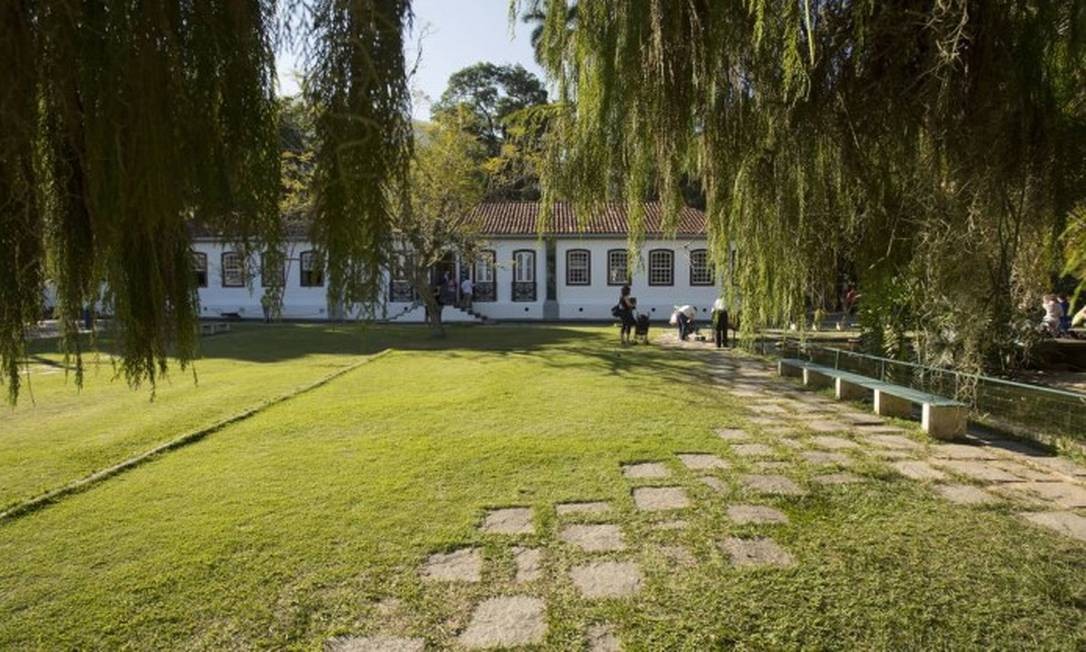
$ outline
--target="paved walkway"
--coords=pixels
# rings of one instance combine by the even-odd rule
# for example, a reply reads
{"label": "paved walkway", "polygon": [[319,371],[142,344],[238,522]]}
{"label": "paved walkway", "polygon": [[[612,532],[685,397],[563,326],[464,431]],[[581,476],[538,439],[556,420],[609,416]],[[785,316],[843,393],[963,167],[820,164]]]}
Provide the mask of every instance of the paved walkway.
{"label": "paved walkway", "polygon": [[[632,504],[655,531],[687,528],[686,514],[697,507],[700,485],[727,501],[727,518],[754,533],[712,542],[735,567],[785,568],[803,561],[774,540],[774,528],[789,521],[778,503],[825,487],[878,481],[853,471],[859,463],[878,459],[896,473],[918,483],[951,503],[968,506],[1002,503],[1012,506],[1023,522],[1086,542],[1086,469],[1065,458],[1050,456],[1015,441],[972,436],[959,443],[932,442],[908,436],[914,425],[886,422],[858,404],[838,402],[780,378],[762,361],[741,355],[714,352],[706,357],[713,384],[746,404],[747,414],[705,435],[725,442],[733,460],[701,451],[676,451],[671,459],[633,460],[613,470],[629,485]],[[503,560],[484,555],[483,547],[471,546],[433,552],[418,569],[421,582],[430,585],[480,584],[490,579],[512,588],[478,603],[455,635],[455,645],[462,649],[506,648],[542,644],[547,634],[547,601],[564,599],[552,588],[544,587],[545,547],[522,543],[536,536],[540,516],[533,507],[513,505],[487,510],[479,525],[481,535],[507,550]],[[620,508],[604,500],[555,504],[553,537],[577,553],[577,561],[559,570],[579,600],[629,600],[643,589],[646,563],[684,567],[698,563],[691,551],[680,545],[655,546],[650,559],[628,538],[616,516]],[[326,649],[339,652],[422,651],[425,640],[391,634],[337,637],[326,642]],[[622,649],[621,634],[612,623],[596,622],[584,631],[584,644],[594,652]],[[806,465],[805,482],[798,480],[797,464]],[[741,491],[729,492],[728,485],[736,484]],[[683,348],[701,348],[693,342]]]}

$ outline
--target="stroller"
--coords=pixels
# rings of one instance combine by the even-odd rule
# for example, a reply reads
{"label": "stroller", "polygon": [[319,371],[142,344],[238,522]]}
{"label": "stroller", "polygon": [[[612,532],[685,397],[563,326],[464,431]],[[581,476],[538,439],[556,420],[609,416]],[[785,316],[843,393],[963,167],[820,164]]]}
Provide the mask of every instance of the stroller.
{"label": "stroller", "polygon": [[650,325],[650,321],[647,314],[641,314],[637,316],[635,328],[635,342],[639,342],[648,345],[648,336]]}

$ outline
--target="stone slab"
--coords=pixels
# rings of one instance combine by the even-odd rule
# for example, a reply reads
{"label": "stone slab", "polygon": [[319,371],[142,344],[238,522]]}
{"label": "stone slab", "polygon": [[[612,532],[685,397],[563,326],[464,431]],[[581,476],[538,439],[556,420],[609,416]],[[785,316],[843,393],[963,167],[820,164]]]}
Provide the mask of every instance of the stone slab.
{"label": "stone slab", "polygon": [[659,479],[669,477],[671,473],[669,469],[663,464],[658,462],[646,462],[642,463],[631,464],[623,466],[623,476],[629,479]]}
{"label": "stone slab", "polygon": [[589,652],[621,652],[623,648],[621,643],[615,632],[615,628],[609,624],[596,624],[589,627],[587,632],[588,648]]}
{"label": "stone slab", "polygon": [[842,450],[859,448],[858,444],[851,440],[835,436],[821,435],[810,438],[813,446],[829,450]]}
{"label": "stone slab", "polygon": [[562,541],[576,546],[587,552],[602,552],[622,550],[626,547],[622,531],[616,524],[571,524],[563,527],[558,535]]}
{"label": "stone slab", "polygon": [[793,496],[806,495],[806,491],[789,478],[779,475],[745,475],[741,477],[741,481],[747,488],[762,494]]}
{"label": "stone slab", "polygon": [[1001,456],[991,448],[982,446],[962,444],[935,444],[930,447],[930,452],[932,456],[940,459],[963,460],[984,460],[999,459]]}
{"label": "stone slab", "polygon": [[518,547],[514,547],[513,552],[516,568],[515,583],[525,583],[538,580],[542,575],[542,550],[538,548]]}
{"label": "stone slab", "polygon": [[759,537],[750,539],[734,538],[724,539],[720,544],[720,548],[731,558],[732,564],[738,567],[761,566],[787,567],[796,564],[793,556],[769,538]]}
{"label": "stone slab", "polygon": [[853,460],[847,455],[837,452],[813,451],[804,451],[799,454],[803,459],[812,464],[819,465],[831,465],[848,466],[852,464]]}
{"label": "stone slab", "polygon": [[1059,533],[1086,542],[1086,518],[1069,511],[1052,511],[1050,512],[1033,512],[1021,513],[1020,516],[1032,523],[1055,531]]}
{"label": "stone slab", "polygon": [[901,435],[891,434],[879,434],[866,437],[865,441],[880,447],[893,450],[918,450],[922,448],[921,444]]}
{"label": "stone slab", "polygon": [[390,636],[378,636],[353,637],[355,636],[338,637],[325,641],[324,652],[423,652],[426,644],[423,638],[409,638]]}
{"label": "stone slab", "polygon": [[808,428],[817,432],[843,432],[849,430],[849,426],[838,421],[818,419],[804,422]]}
{"label": "stone slab", "polygon": [[955,484],[939,484],[932,487],[937,493],[947,500],[954,503],[964,505],[972,505],[989,504],[997,501],[996,497],[980,488],[971,485]]}
{"label": "stone slab", "polygon": [[1006,487],[1011,490],[1031,493],[1055,504],[1060,507],[1069,509],[1086,507],[1086,488],[1067,482],[1033,482],[1015,483]]}
{"label": "stone slab", "polygon": [[528,534],[534,533],[533,510],[527,507],[513,507],[490,510],[487,514],[481,527],[482,532],[489,534],[503,534],[507,535]]}
{"label": "stone slab", "polygon": [[967,459],[950,459],[933,462],[941,468],[977,481],[988,482],[1016,482],[1022,479],[1004,470],[977,460]]}
{"label": "stone slab", "polygon": [[641,487],[633,490],[633,499],[638,509],[644,511],[659,511],[685,508],[689,506],[689,500],[684,489],[680,487],[674,486],[670,487]]}
{"label": "stone slab", "polygon": [[482,558],[481,551],[477,548],[465,548],[446,553],[436,553],[429,556],[422,569],[422,576],[424,580],[434,582],[479,582],[481,578]]}
{"label": "stone slab", "polygon": [[591,502],[581,502],[561,503],[556,506],[556,511],[559,516],[563,516],[577,514],[601,514],[609,512],[612,509],[609,503],[601,501],[593,501]]}
{"label": "stone slab", "polygon": [[589,599],[603,599],[629,597],[640,591],[643,581],[642,571],[634,562],[606,560],[593,562],[576,566],[571,569],[570,578],[582,596]]}
{"label": "stone slab", "polygon": [[849,473],[841,472],[843,473],[835,473],[816,476],[811,480],[823,485],[838,485],[858,483],[865,481],[862,477]]}
{"label": "stone slab", "polygon": [[728,518],[739,525],[751,524],[780,524],[788,522],[788,518],[783,512],[767,506],[759,505],[736,504],[738,505],[730,505],[727,509]]}
{"label": "stone slab", "polygon": [[774,455],[774,450],[765,444],[755,443],[739,444],[732,446],[732,451],[738,455],[745,457],[770,457]]}
{"label": "stone slab", "polygon": [[695,470],[729,469],[730,465],[727,461],[715,455],[702,453],[685,453],[676,455],[687,469]]}
{"label": "stone slab", "polygon": [[923,481],[930,480],[942,480],[946,478],[946,474],[925,462],[912,460],[904,460],[892,463],[891,467],[904,476],[911,479]]}
{"label": "stone slab", "polygon": [[474,611],[469,625],[459,638],[460,645],[468,649],[482,649],[542,644],[547,631],[544,602],[540,598],[525,596],[501,596],[485,600]]}
{"label": "stone slab", "polygon": [[748,440],[750,436],[745,430],[737,428],[726,427],[717,429],[715,433],[717,436],[726,441],[744,441]]}
{"label": "stone slab", "polygon": [[723,492],[726,490],[726,486],[721,479],[713,476],[702,476],[697,479],[704,484],[717,492]]}

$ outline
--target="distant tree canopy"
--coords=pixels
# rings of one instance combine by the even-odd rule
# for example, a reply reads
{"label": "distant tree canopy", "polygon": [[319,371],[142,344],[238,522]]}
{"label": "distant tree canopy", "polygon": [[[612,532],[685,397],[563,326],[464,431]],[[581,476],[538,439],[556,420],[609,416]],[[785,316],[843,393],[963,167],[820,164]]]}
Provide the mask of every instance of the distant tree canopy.
{"label": "distant tree canopy", "polygon": [[[1014,366],[1030,338],[1039,296],[1062,266],[1059,240],[1072,210],[1086,200],[1086,6],[1084,0],[1003,2],[723,0],[712,2],[513,0],[514,8],[544,16],[539,57],[557,83],[558,103],[542,168],[545,199],[572,197],[586,211],[609,190],[629,199],[635,229],[641,198],[656,192],[673,208],[679,207],[683,178],[698,179],[705,192],[714,252],[722,258],[734,243],[743,259],[728,288],[740,299],[745,332],[770,324],[802,323],[810,299],[834,294],[838,260],[850,259],[861,290],[866,343],[871,350],[988,369]],[[576,21],[566,19],[575,4]]]}
{"label": "distant tree canopy", "polygon": [[487,62],[480,62],[456,72],[450,78],[446,89],[432,110],[434,117],[466,107],[472,119],[470,124],[464,124],[465,130],[476,135],[485,146],[490,156],[498,156],[507,134],[505,120],[510,115],[525,108],[546,103],[547,93],[540,79],[520,65],[497,65]]}
{"label": "distant tree canopy", "polygon": [[[29,328],[40,318],[46,284],[54,285],[64,348],[73,358],[77,383],[83,374],[77,323],[84,307],[100,305],[110,318],[121,374],[131,384],[154,383],[172,355],[185,365],[197,352],[197,310],[188,228],[194,221],[246,246],[272,248],[280,239],[281,164],[273,44],[277,38],[294,36],[303,44],[307,65],[305,97],[313,112],[313,238],[328,256],[330,301],[348,304],[375,296],[379,268],[391,230],[386,182],[405,176],[412,141],[402,35],[410,19],[410,0],[322,0],[302,1],[248,0],[233,2],[50,0],[49,2],[0,2],[0,276],[0,361],[11,401],[20,391],[19,366]],[[300,21],[277,21],[279,11]]]}

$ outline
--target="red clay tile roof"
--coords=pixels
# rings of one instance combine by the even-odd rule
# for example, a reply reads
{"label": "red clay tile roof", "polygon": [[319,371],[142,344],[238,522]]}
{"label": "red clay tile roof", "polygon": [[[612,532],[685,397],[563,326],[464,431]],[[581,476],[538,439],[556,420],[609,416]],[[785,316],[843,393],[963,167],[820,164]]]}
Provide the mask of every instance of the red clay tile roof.
{"label": "red clay tile roof", "polygon": [[[601,205],[598,214],[591,216],[583,225],[579,223],[572,204],[559,202],[554,205],[551,224],[543,233],[561,235],[627,235],[629,230],[625,204],[620,202],[608,202]],[[537,223],[540,206],[539,202],[485,202],[476,209],[475,215],[482,220],[482,233],[493,236],[512,235],[537,235],[539,231]],[[675,235],[705,235],[707,230],[705,213],[700,210],[685,206],[676,220]],[[661,234],[664,210],[660,202],[646,202],[645,234]]]}

